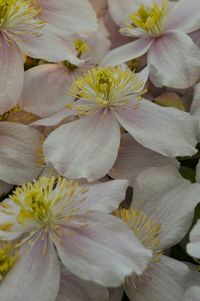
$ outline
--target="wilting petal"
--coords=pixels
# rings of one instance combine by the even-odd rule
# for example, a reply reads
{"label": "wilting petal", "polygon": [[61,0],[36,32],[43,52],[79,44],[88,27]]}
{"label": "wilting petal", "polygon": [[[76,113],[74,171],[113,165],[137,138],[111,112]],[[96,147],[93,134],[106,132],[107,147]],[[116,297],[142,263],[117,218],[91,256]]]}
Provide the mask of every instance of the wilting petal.
{"label": "wilting petal", "polygon": [[38,2],[41,7],[41,11],[40,18],[47,21],[56,31],[56,33],[65,37],[76,33],[81,36],[86,37],[97,29],[97,20],[96,15],[93,9],[91,4],[86,0],[64,0],[57,1],[51,0],[45,1],[47,0],[38,0]]}
{"label": "wilting petal", "polygon": [[109,301],[108,296],[108,289],[98,285],[92,282],[85,281],[77,277],[65,269],[63,268],[62,270],[60,288],[58,296],[55,301]]}
{"label": "wilting petal", "polygon": [[111,181],[89,185],[85,185],[88,190],[84,195],[86,199],[84,203],[81,205],[86,209],[105,212],[106,213],[110,213],[116,209],[117,209],[120,203],[124,200],[126,192],[126,190],[128,186],[128,181],[124,180],[115,180]]}
{"label": "wilting petal", "polygon": [[[59,287],[60,269],[60,264],[55,250],[53,246],[50,242],[46,241],[39,240],[35,243],[30,252],[30,246],[23,247],[21,254],[17,262],[9,272],[3,281],[0,285],[1,295],[1,301],[15,300],[16,301],[33,301],[37,300],[46,301],[54,301],[57,295]],[[46,246],[45,253],[43,253],[45,248]]]}
{"label": "wilting petal", "polygon": [[42,166],[40,160],[42,159],[40,154],[41,148],[41,137],[40,133],[36,130],[29,127],[25,125],[17,123],[5,122],[1,122],[0,125],[0,179],[8,183],[13,184],[21,184],[25,182],[30,181],[36,178],[42,170]]}
{"label": "wilting petal", "polygon": [[152,168],[140,173],[133,186],[134,188],[134,197],[131,205],[134,209],[139,208],[156,224],[160,224],[161,227],[159,236],[160,244],[155,248],[162,249],[166,249],[179,242],[185,235],[191,226],[194,214],[194,210],[199,201],[200,189],[200,184],[193,184],[181,177],[181,176],[175,167],[170,166],[165,168]]}
{"label": "wilting petal", "polygon": [[186,113],[174,108],[164,108],[149,101],[144,99],[143,98],[139,104],[138,108],[126,110],[121,110],[115,111],[117,118],[123,127],[141,144],[150,149],[166,156],[172,157],[188,155],[192,155],[196,152],[195,145],[197,144],[196,137],[196,133],[197,127],[196,120]]}
{"label": "wilting petal", "polygon": [[172,259],[165,256],[161,256],[160,261],[153,264],[150,272],[150,276],[143,280],[141,284],[141,288],[136,289],[130,281],[128,285],[126,285],[125,290],[130,300],[131,301],[172,301],[178,300],[176,301],[182,300],[182,296],[184,292],[185,288],[185,275],[187,274],[188,270],[187,266],[177,260]]}
{"label": "wilting petal", "polygon": [[183,33],[179,32],[171,32],[164,35],[159,38],[155,39],[148,53],[147,59],[150,66],[152,65],[152,70],[150,73],[150,78],[155,86],[165,86],[179,89],[183,89],[187,88],[191,86],[199,79],[200,73],[200,51],[196,45],[195,45],[190,37]]}
{"label": "wilting petal", "polygon": [[163,167],[169,164],[176,166],[178,169],[179,165],[180,165],[176,159],[169,158],[161,155],[144,147],[135,140],[134,140],[132,136],[128,134],[124,134],[122,137],[118,156],[116,161],[113,167],[109,173],[111,177],[121,179],[128,179],[131,186],[139,173],[148,168],[153,167]]}
{"label": "wilting petal", "polygon": [[179,0],[170,12],[167,19],[165,26],[165,30],[181,30],[187,33],[194,31],[200,28],[200,17],[199,13],[200,9],[200,2],[195,0]]}
{"label": "wilting petal", "polygon": [[187,251],[189,255],[196,258],[200,258],[200,220],[199,220],[190,233],[190,242],[187,246]]}
{"label": "wilting petal", "polygon": [[55,241],[56,246],[61,260],[67,269],[68,269],[79,277],[88,281],[93,281],[104,286],[119,286],[124,281],[126,276],[131,274],[133,271],[137,274],[141,274],[151,257],[151,251],[144,248],[129,229],[126,224],[119,219],[110,215],[98,212],[80,216],[81,221],[85,221],[85,226],[81,227],[73,227],[73,223],[70,227],[62,226],[63,235],[66,230],[66,236],[61,240]]}
{"label": "wilting petal", "polygon": [[120,139],[120,128],[118,122],[109,110],[104,115],[101,111],[93,115],[84,117],[76,121],[71,122],[60,127],[48,136],[44,144],[44,150],[47,160],[52,163],[52,164],[59,173],[67,177],[78,178],[86,178],[90,181],[92,181],[102,177],[108,172],[116,160]]}
{"label": "wilting petal", "polygon": [[142,37],[144,38],[140,38],[133,42],[124,45],[114,49],[108,52],[108,53],[104,58],[101,63],[101,65],[117,65],[121,64],[130,60],[141,56],[147,52],[151,46],[151,45],[153,41],[151,37]]}
{"label": "wilting petal", "polygon": [[19,49],[15,43],[9,40],[9,46],[4,38],[0,32],[0,114],[10,110],[16,104],[21,92],[23,86],[24,74],[23,61],[22,56]]}
{"label": "wilting petal", "polygon": [[66,70],[62,66],[55,64],[45,64],[31,69],[25,72],[25,80],[24,85],[20,99],[19,103],[20,107],[27,111],[35,114],[41,117],[49,116],[56,113],[62,109],[64,105],[72,101],[72,98],[67,95],[72,82],[70,82],[70,76]]}

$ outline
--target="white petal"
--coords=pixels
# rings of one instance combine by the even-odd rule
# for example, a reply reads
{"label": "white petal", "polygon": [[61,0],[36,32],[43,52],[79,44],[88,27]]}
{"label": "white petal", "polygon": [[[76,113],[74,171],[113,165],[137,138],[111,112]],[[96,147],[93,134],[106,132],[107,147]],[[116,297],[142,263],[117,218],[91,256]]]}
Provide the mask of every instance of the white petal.
{"label": "white petal", "polygon": [[101,65],[117,65],[121,64],[130,60],[141,56],[147,52],[151,46],[151,45],[153,41],[151,37],[145,37],[137,39],[137,40],[119,47],[112,50],[108,52],[108,53],[104,58],[101,63]]}
{"label": "white petal", "polygon": [[120,179],[120,178],[129,180],[130,185],[132,185],[135,179],[139,173],[148,168],[153,167],[163,167],[169,164],[173,165],[178,168],[180,165],[176,159],[166,157],[159,154],[144,147],[135,140],[128,134],[124,134],[122,137],[118,156],[116,161],[113,167],[109,173],[111,177]]}
{"label": "white petal", "polygon": [[182,301],[200,301],[200,286],[194,286],[190,288],[189,288],[184,295]]}
{"label": "white petal", "polygon": [[62,109],[65,105],[73,100],[72,98],[67,95],[72,82],[70,82],[70,77],[63,67],[56,64],[45,64],[32,68],[25,72],[25,80],[24,85],[20,99],[19,103],[20,107],[24,110],[35,114],[41,117],[49,116],[56,113]]}
{"label": "white petal", "polygon": [[152,269],[150,272],[150,277],[145,279],[141,284],[141,289],[135,289],[132,283],[131,283],[124,288],[126,292],[131,301],[182,301],[182,297],[185,288],[185,284],[184,277],[188,271],[188,269],[186,265],[176,260],[161,255],[161,261],[152,265]]}
{"label": "white petal", "polygon": [[59,173],[67,177],[78,178],[86,178],[90,181],[92,181],[102,177],[108,172],[116,160],[120,139],[120,128],[118,123],[114,116],[108,111],[104,115],[101,111],[92,115],[84,117],[76,121],[71,122],[58,128],[54,132],[49,135],[44,144],[44,150],[47,160],[52,163],[52,164]]}
{"label": "white petal", "polygon": [[[52,244],[49,242],[43,242],[39,239],[30,251],[28,251],[29,246],[25,249],[23,246],[23,251],[21,256],[17,262],[10,271],[0,285],[1,295],[1,301],[9,301],[13,300],[18,301],[33,301],[37,300],[46,301],[54,301],[58,292],[59,286],[60,270],[60,266],[56,252]],[[47,247],[46,251],[43,255],[43,249],[46,243],[47,243],[46,248]]]}
{"label": "white petal", "polygon": [[9,40],[9,46],[8,43],[3,37],[1,33],[0,38],[0,114],[10,110],[16,104],[21,92],[23,86],[24,74],[23,61],[22,56],[19,49],[15,43]]}
{"label": "white petal", "polygon": [[187,246],[187,251],[189,255],[196,258],[200,258],[200,220],[199,220],[190,233],[190,242]]}
{"label": "white petal", "polygon": [[137,9],[137,5],[134,2],[136,1],[128,0],[108,0],[109,10],[110,13],[113,19],[118,26],[124,26],[127,21],[131,21],[129,19],[129,15],[135,10]]}
{"label": "white petal", "polygon": [[193,184],[181,177],[176,168],[172,166],[169,166],[165,168],[151,168],[141,173],[137,178],[133,186],[134,188],[134,197],[131,206],[135,209],[139,208],[156,224],[160,224],[161,228],[159,236],[160,243],[156,248],[162,250],[174,245],[182,239],[190,228],[194,214],[194,210],[199,201],[200,189],[200,184]]}
{"label": "white petal", "polygon": [[141,144],[150,149],[166,156],[172,157],[188,155],[193,155],[196,151],[195,146],[197,142],[196,138],[197,124],[196,120],[189,114],[174,108],[165,108],[153,103],[148,100],[142,99],[137,108],[126,110],[118,110],[114,112],[121,125]]}
{"label": "white petal", "polygon": [[155,39],[148,53],[148,58],[147,56],[148,63],[151,67],[150,78],[154,85],[159,87],[164,86],[180,89],[184,89],[189,87],[193,85],[199,78],[200,74],[200,51],[196,45],[195,45],[190,37],[183,33],[178,31],[174,32],[167,33],[159,38]]}
{"label": "white petal", "polygon": [[130,275],[133,271],[137,274],[141,274],[151,257],[151,251],[145,249],[135,237],[132,232],[124,222],[117,218],[100,212],[82,215],[80,220],[86,224],[82,227],[73,226],[72,222],[70,227],[64,226],[62,227],[62,231],[66,231],[67,236],[62,238],[63,240],[58,239],[55,243],[60,257],[66,268],[79,277],[88,281],[93,281],[101,285],[113,287],[121,285],[127,275]]}
{"label": "white petal", "polygon": [[85,281],[77,277],[65,269],[63,268],[62,270],[60,288],[58,296],[55,301],[108,301],[108,289],[107,289],[92,282]]}

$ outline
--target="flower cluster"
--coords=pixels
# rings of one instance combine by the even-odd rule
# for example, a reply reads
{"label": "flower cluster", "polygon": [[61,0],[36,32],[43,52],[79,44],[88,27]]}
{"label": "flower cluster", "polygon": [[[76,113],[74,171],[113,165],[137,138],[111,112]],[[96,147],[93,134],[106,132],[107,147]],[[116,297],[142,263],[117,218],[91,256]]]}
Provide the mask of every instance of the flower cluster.
{"label": "flower cluster", "polygon": [[0,301],[200,301],[200,90],[200,0],[0,0]]}

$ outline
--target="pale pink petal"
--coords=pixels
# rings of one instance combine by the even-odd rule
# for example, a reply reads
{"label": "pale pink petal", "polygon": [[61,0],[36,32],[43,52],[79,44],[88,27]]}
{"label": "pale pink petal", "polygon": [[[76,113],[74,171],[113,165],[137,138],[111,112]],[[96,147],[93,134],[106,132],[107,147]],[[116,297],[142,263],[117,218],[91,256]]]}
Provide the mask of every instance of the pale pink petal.
{"label": "pale pink petal", "polygon": [[120,203],[124,200],[126,192],[126,190],[128,186],[128,181],[124,180],[114,180],[106,182],[88,185],[87,183],[85,186],[88,190],[84,195],[86,199],[82,206],[86,209],[104,212],[106,213],[110,213],[119,207]]}
{"label": "pale pink petal", "polygon": [[140,208],[155,224],[160,224],[161,227],[159,236],[160,244],[156,248],[160,250],[168,248],[176,244],[183,238],[191,226],[194,214],[194,210],[199,201],[200,189],[200,184],[192,184],[181,176],[175,167],[170,166],[165,168],[151,168],[141,173],[137,178],[133,186],[134,188],[134,194],[133,201],[131,205],[134,209]]}
{"label": "pale pink petal", "polygon": [[200,48],[200,29],[199,29],[195,31],[190,33],[190,36],[195,44]]}
{"label": "pale pink petal", "polygon": [[13,41],[9,41],[9,46],[8,43],[0,32],[0,114],[10,110],[16,104],[21,92],[23,86],[24,74],[23,61],[22,56],[18,47]]}
{"label": "pale pink petal", "polygon": [[153,167],[163,167],[169,164],[173,165],[179,169],[179,164],[180,165],[176,159],[166,157],[159,154],[144,147],[136,141],[133,137],[128,134],[124,134],[122,137],[118,156],[116,161],[113,167],[109,173],[110,176],[117,179],[125,179],[129,180],[129,184],[132,186],[133,182],[139,173],[148,168]]}
{"label": "pale pink petal", "polygon": [[125,223],[119,219],[110,215],[98,212],[80,216],[82,222],[86,222],[84,227],[73,227],[72,221],[68,227],[63,225],[62,230],[67,235],[61,240],[59,239],[55,242],[58,253],[62,261],[66,268],[79,277],[88,281],[93,281],[101,285],[110,287],[119,286],[124,281],[126,276],[134,272],[138,275],[142,273],[151,257],[151,251],[144,248],[129,229]]}
{"label": "pale pink petal", "polygon": [[147,52],[151,46],[151,45],[153,41],[151,37],[145,37],[137,39],[137,40],[119,47],[112,50],[108,52],[108,53],[104,58],[101,63],[101,65],[117,65],[121,64],[130,60],[141,56]]}
{"label": "pale pink petal", "polygon": [[107,7],[108,3],[107,5],[108,0],[100,0],[102,1],[96,0],[90,0],[91,3],[98,17],[102,17],[100,16],[104,15],[104,14],[107,9]]}
{"label": "pale pink petal", "polygon": [[126,285],[125,290],[130,300],[131,301],[182,301],[182,295],[184,294],[185,286],[185,275],[187,274],[188,270],[187,266],[181,262],[165,256],[161,256],[159,261],[154,264],[149,272],[150,276],[143,280],[138,288],[135,289],[131,281]]}
{"label": "pale pink petal", "polygon": [[41,137],[40,133],[36,130],[29,127],[25,125],[17,123],[5,122],[1,122],[0,125],[0,179],[8,183],[13,184],[21,184],[25,182],[30,181],[36,178],[42,170],[42,166],[40,162],[41,158],[41,153],[40,155],[42,145],[41,144]]}
{"label": "pale pink petal", "polygon": [[192,155],[196,152],[195,145],[197,144],[196,137],[196,133],[197,127],[196,120],[186,113],[174,108],[164,108],[149,101],[142,98],[138,108],[130,110],[119,110],[114,112],[121,125],[141,144],[150,149],[166,156],[172,157],[188,155]]}
{"label": "pale pink petal", "polygon": [[109,171],[117,157],[118,149],[120,141],[120,130],[119,123],[109,110],[104,114],[102,111],[69,123],[62,126],[49,135],[44,144],[44,150],[47,161],[52,163],[55,169],[61,174],[67,177],[78,178],[86,178],[90,181],[93,181],[105,175]]}
{"label": "pale pink petal", "polygon": [[165,28],[165,30],[181,30],[187,33],[194,31],[200,28],[200,13],[199,15],[200,7],[200,1],[194,0],[179,0],[170,12],[166,21]]}
{"label": "pale pink petal", "polygon": [[127,21],[131,21],[129,19],[129,15],[138,8],[138,6],[136,2],[131,0],[108,0],[109,7],[109,11],[113,19],[117,25],[121,27],[125,25]]}
{"label": "pale pink petal", "polygon": [[73,100],[72,98],[67,95],[72,84],[72,80],[68,72],[61,65],[55,64],[45,64],[32,68],[25,72],[25,78],[24,85],[19,102],[20,107],[24,110],[35,114],[41,117],[49,116],[56,113],[62,109],[65,105]]}
{"label": "pale pink petal", "polygon": [[51,0],[45,1],[47,0],[37,0],[41,8],[40,19],[45,20],[52,26],[53,26],[56,33],[65,37],[71,35],[75,33],[79,34],[81,36],[86,37],[97,29],[97,20],[95,12],[93,9],[91,4],[86,0],[61,0],[57,1]]}
{"label": "pale pink petal", "polygon": [[159,38],[155,39],[148,53],[147,59],[150,66],[152,65],[152,70],[150,73],[150,78],[154,85],[159,87],[164,86],[180,89],[184,89],[191,86],[199,79],[200,75],[200,51],[196,45],[195,45],[190,37],[183,33],[179,32],[171,32],[164,35]]}
{"label": "pale pink petal", "polygon": [[200,220],[199,220],[194,227],[190,233],[190,242],[187,246],[187,251],[189,255],[196,258],[200,258]]}
{"label": "pale pink petal", "polygon": [[30,251],[30,246],[23,247],[21,251],[21,255],[17,262],[9,272],[3,281],[0,285],[1,295],[1,301],[9,301],[13,300],[18,301],[33,301],[37,300],[46,301],[54,301],[57,295],[59,287],[60,269],[60,264],[55,250],[53,246],[50,242],[46,241],[38,240],[35,244]]}
{"label": "pale pink petal", "polygon": [[65,269],[63,267],[62,271],[61,276],[60,288],[58,296],[55,301],[109,301],[108,296],[108,289],[104,287],[98,285],[92,282],[85,281],[77,277]]}

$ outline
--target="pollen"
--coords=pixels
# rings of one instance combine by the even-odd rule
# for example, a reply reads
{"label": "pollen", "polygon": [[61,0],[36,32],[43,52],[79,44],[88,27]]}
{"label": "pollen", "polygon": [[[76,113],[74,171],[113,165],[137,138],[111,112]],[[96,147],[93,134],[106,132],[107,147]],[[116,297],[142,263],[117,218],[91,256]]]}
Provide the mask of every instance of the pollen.
{"label": "pollen", "polygon": [[[97,67],[92,69],[85,73],[86,74],[78,78],[72,86],[69,95],[77,99],[82,99],[91,104],[95,105],[100,108],[107,108],[111,106],[116,109],[119,106],[126,108],[130,98],[134,95],[135,99],[139,100],[141,99],[141,95],[145,93],[143,89],[144,83],[138,78],[136,73],[133,72],[129,69],[124,70],[119,67],[109,66],[105,68]],[[76,105],[75,109],[82,111],[83,107],[84,106],[80,106],[80,108]],[[74,109],[73,107],[70,108]]]}
{"label": "pollen", "polygon": [[74,47],[77,52],[77,55],[80,56],[83,54],[87,53],[89,50],[89,46],[86,41],[85,41],[82,39],[76,39],[74,42]]}
{"label": "pollen", "polygon": [[168,0],[164,0],[162,1],[162,5],[160,8],[159,5],[155,2],[154,1],[151,7],[152,8],[147,8],[147,6],[143,4],[140,7],[136,12],[132,13],[129,17],[132,22],[133,26],[135,27],[135,26],[140,28],[154,36],[155,36],[159,35],[162,31],[163,22],[168,12]]}
{"label": "pollen", "polygon": [[1,240],[0,245],[0,282],[2,282],[5,277],[12,267],[13,267],[16,262],[18,258],[18,254],[12,242],[2,242]]}
{"label": "pollen", "polygon": [[6,121],[10,118],[9,117],[16,113],[20,111],[19,105],[18,107],[17,105],[15,106],[10,110],[1,115],[0,116],[0,121]]}

